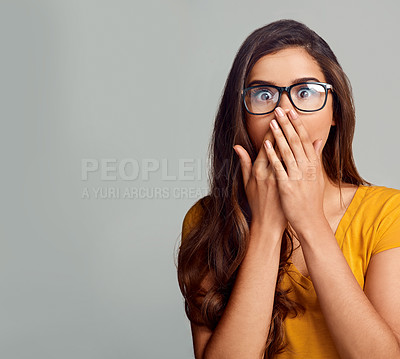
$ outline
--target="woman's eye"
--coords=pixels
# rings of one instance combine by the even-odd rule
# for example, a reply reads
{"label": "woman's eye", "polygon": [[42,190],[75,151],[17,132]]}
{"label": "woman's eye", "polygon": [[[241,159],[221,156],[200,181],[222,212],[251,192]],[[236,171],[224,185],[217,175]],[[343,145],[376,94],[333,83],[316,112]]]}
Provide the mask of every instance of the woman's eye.
{"label": "woman's eye", "polygon": [[262,101],[267,101],[272,99],[272,95],[268,90],[264,89],[258,89],[260,90],[256,90],[252,93],[252,97],[257,101],[264,102]]}
{"label": "woman's eye", "polygon": [[315,95],[315,91],[313,89],[306,87],[308,88],[303,88],[298,90],[296,94],[296,98],[297,97],[300,99],[306,99],[314,95]]}

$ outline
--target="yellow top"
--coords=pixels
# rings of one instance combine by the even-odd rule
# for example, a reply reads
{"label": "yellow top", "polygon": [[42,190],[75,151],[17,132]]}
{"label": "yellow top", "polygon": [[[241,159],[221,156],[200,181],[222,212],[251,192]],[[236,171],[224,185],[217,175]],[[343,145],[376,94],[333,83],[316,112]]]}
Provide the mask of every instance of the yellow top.
{"label": "yellow top", "polygon": [[[364,280],[370,259],[372,255],[382,251],[400,246],[400,190],[381,186],[366,186],[360,185],[345,213],[341,219],[335,234],[338,243],[352,271],[360,286],[364,289]],[[340,358],[336,350],[320,308],[317,296],[310,277],[301,275],[294,265],[290,262],[289,273],[284,275],[282,282],[282,288],[293,287],[293,291],[287,295],[292,299],[304,305],[306,310],[303,316],[300,312],[295,318],[287,316],[284,322],[286,338],[288,345],[284,353],[276,356],[277,359],[292,359],[296,358],[321,359],[336,359]],[[195,204],[185,217],[182,230],[182,239],[186,234],[192,222],[201,212],[200,205]]]}

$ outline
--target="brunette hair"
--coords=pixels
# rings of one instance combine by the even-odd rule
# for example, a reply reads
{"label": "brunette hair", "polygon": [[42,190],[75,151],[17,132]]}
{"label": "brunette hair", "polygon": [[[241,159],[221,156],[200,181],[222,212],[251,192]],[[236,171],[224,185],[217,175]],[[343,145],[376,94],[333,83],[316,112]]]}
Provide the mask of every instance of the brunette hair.
{"label": "brunette hair", "polygon": [[[355,126],[355,112],[351,84],[330,47],[319,35],[302,23],[291,19],[282,19],[257,29],[246,38],[237,53],[225,84],[215,121],[209,149],[210,164],[209,179],[210,193],[194,204],[185,217],[183,224],[182,240],[179,248],[177,268],[178,282],[185,301],[185,311],[189,320],[214,330],[220,320],[234,284],[238,268],[244,257],[248,243],[251,212],[245,193],[239,159],[231,146],[239,144],[245,148],[254,162],[258,152],[247,133],[245,119],[245,111],[240,93],[253,66],[261,57],[289,47],[301,47],[318,62],[328,84],[333,85],[333,117],[336,124],[331,129],[322,153],[323,166],[329,178],[340,187],[341,182],[358,185],[372,185],[359,176],[354,162],[352,152],[352,143]],[[287,346],[285,341],[283,321],[289,313],[296,317],[299,311],[304,312],[304,306],[288,298],[291,289],[282,290],[279,285],[288,267],[288,261],[293,251],[293,232],[289,225],[283,233],[274,304],[270,329],[265,346],[265,358],[272,358],[276,354],[282,353]],[[208,283],[209,287],[205,288],[204,283]]]}

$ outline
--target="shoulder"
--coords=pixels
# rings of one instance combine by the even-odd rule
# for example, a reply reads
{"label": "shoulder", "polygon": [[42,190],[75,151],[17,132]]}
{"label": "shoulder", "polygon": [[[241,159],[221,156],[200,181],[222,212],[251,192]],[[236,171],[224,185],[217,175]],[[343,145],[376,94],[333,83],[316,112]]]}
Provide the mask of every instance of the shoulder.
{"label": "shoulder", "polygon": [[353,228],[367,233],[382,234],[385,228],[391,225],[393,221],[397,219],[400,215],[400,190],[398,189],[384,186],[370,185],[360,185],[353,199],[348,208],[348,217],[351,221],[351,224]]}
{"label": "shoulder", "polygon": [[371,186],[361,186],[361,190],[364,191],[363,202],[364,208],[372,212],[377,212],[381,214],[387,213],[397,209],[400,210],[400,191],[399,189],[383,186],[378,186],[375,185]]}
{"label": "shoulder", "polygon": [[193,204],[189,209],[185,215],[183,220],[182,227],[182,240],[186,237],[189,232],[195,227],[199,225],[204,217],[206,209],[207,209],[207,205],[210,199],[210,196],[205,196]]}
{"label": "shoulder", "polygon": [[373,185],[369,186],[360,186],[365,189],[368,196],[372,198],[372,197],[377,198],[389,198],[393,196],[398,195],[400,194],[400,189],[393,188],[384,186]]}
{"label": "shoulder", "polygon": [[373,246],[372,254],[375,254],[384,250],[400,246],[400,190],[398,189],[382,186],[374,186],[367,189],[365,196],[365,206],[366,220],[375,235],[374,235],[372,240]]}

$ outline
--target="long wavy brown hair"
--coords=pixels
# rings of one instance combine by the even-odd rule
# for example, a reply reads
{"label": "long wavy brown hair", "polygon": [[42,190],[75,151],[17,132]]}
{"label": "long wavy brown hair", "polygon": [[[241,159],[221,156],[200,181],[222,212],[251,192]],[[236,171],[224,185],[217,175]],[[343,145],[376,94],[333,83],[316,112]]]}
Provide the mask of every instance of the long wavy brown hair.
{"label": "long wavy brown hair", "polygon": [[[328,44],[317,34],[301,22],[288,19],[282,19],[257,29],[246,38],[238,51],[226,81],[216,117],[208,154],[210,159],[209,178],[210,193],[194,204],[185,217],[184,225],[194,207],[200,208],[201,216],[182,237],[177,258],[178,282],[185,301],[185,311],[190,321],[200,325],[206,325],[210,330],[214,330],[220,319],[227,303],[235,281],[238,269],[245,255],[249,238],[249,229],[251,221],[251,212],[245,193],[239,159],[231,146],[239,144],[245,148],[254,162],[258,152],[247,133],[245,119],[245,111],[240,93],[253,66],[261,57],[289,47],[300,47],[306,50],[318,63],[328,83],[333,84],[333,116],[336,125],[332,126],[322,153],[323,166],[329,178],[341,188],[341,183],[360,185],[372,185],[359,176],[352,154],[352,144],[355,126],[355,111],[351,85],[349,80]],[[289,313],[296,316],[305,309],[301,304],[291,300],[287,295],[291,289],[281,290],[279,285],[285,272],[289,267],[288,261],[293,251],[293,232],[289,225],[283,233],[279,265],[271,324],[265,347],[265,358],[272,358],[277,354],[282,353],[287,346],[284,333],[284,320]],[[211,286],[205,290],[204,283],[205,279]]]}

